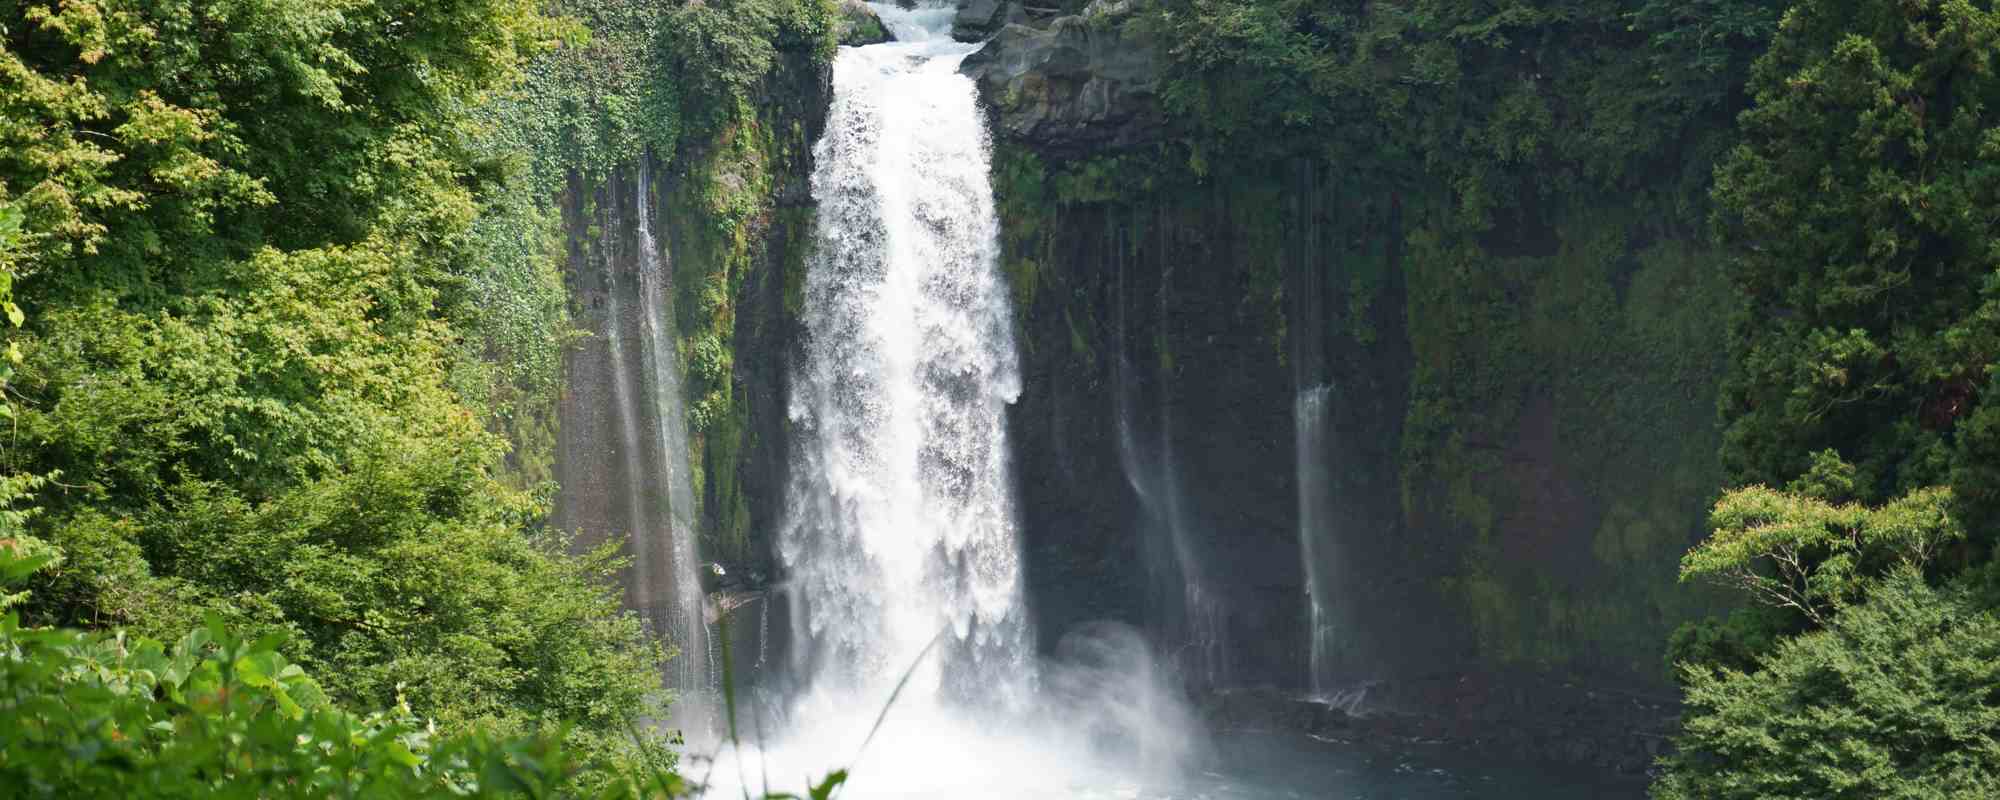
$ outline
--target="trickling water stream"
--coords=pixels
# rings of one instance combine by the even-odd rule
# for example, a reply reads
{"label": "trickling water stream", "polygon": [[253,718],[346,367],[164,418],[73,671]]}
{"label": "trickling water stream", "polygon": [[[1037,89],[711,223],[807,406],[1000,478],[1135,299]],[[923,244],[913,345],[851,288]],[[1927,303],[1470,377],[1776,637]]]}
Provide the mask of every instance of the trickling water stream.
{"label": "trickling water stream", "polygon": [[1299,392],[1295,400],[1296,476],[1299,496],[1298,511],[1300,547],[1308,597],[1309,627],[1309,685],[1315,696],[1323,695],[1333,688],[1329,673],[1337,634],[1333,615],[1330,579],[1325,567],[1332,530],[1332,472],[1328,460],[1330,451],[1329,386],[1321,385]]}
{"label": "trickling water stream", "polygon": [[683,728],[706,729],[714,728],[712,695],[717,689],[712,667],[716,660],[715,641],[707,621],[705,600],[698,576],[699,565],[688,440],[678,349],[669,328],[673,315],[665,266],[652,231],[649,162],[642,160],[635,182],[636,193],[640,324],[645,336],[642,360],[652,393],[655,446],[660,459],[653,476],[664,496],[664,507],[657,510],[658,522],[650,533],[669,537],[671,607],[660,612],[671,626],[671,639],[682,651],[674,661],[674,686],[680,691],[674,717]]}
{"label": "trickling water stream", "polygon": [[[1142,393],[1142,380],[1134,368],[1127,316],[1133,303],[1127,292],[1125,247],[1113,247],[1117,273],[1112,400],[1118,438],[1119,464],[1144,513],[1137,534],[1141,540],[1156,621],[1152,624],[1154,639],[1167,650],[1186,676],[1205,688],[1227,684],[1228,643],[1223,628],[1222,607],[1194,550],[1194,539],[1177,468],[1173,409],[1169,400],[1167,369],[1157,367],[1152,379],[1156,404],[1142,410],[1134,398]],[[1156,307],[1157,325],[1166,326],[1166,276],[1153,303],[1139,303]],[[1148,418],[1153,426],[1152,436],[1140,435]]]}

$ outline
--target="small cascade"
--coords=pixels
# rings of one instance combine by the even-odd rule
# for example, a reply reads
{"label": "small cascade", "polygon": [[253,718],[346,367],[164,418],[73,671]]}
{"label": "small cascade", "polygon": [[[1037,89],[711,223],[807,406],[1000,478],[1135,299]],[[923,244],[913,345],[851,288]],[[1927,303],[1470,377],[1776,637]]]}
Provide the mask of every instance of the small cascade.
{"label": "small cascade", "polygon": [[1328,337],[1333,321],[1327,311],[1333,306],[1334,281],[1329,280],[1329,250],[1322,238],[1320,220],[1327,212],[1318,168],[1302,161],[1296,169],[1291,197],[1296,221],[1290,247],[1292,260],[1287,278],[1289,360],[1293,374],[1294,400],[1293,409],[1298,540],[1306,598],[1306,679],[1313,696],[1324,698],[1340,688],[1337,659],[1354,646],[1339,637],[1354,637],[1337,618],[1348,611],[1337,604],[1339,556],[1335,551],[1340,524],[1336,494],[1334,416],[1337,396],[1333,382],[1333,359]]}
{"label": "small cascade", "polygon": [[666,538],[671,562],[664,571],[642,573],[669,596],[655,619],[666,619],[672,641],[681,649],[672,664],[673,686],[679,692],[673,717],[686,730],[715,730],[713,695],[720,689],[713,665],[719,660],[714,636],[707,621],[706,600],[699,579],[700,565],[682,375],[677,345],[669,327],[674,319],[671,285],[653,233],[651,210],[650,159],[641,159],[635,182],[639,319],[644,335],[644,364],[652,410],[655,464],[648,493],[661,501],[648,534]]}
{"label": "small cascade", "polygon": [[715,730],[716,669],[704,597],[697,575],[700,564],[681,368],[675,337],[672,276],[654,232],[651,164],[644,160],[612,179],[597,199],[598,216],[589,227],[603,232],[596,241],[582,242],[571,259],[569,279],[581,310],[577,323],[592,335],[566,354],[567,389],[563,398],[556,467],[561,489],[554,506],[554,525],[576,536],[580,548],[611,540],[624,540],[630,565],[622,576],[627,604],[677,650],[665,680],[677,697],[669,723],[700,740]]}

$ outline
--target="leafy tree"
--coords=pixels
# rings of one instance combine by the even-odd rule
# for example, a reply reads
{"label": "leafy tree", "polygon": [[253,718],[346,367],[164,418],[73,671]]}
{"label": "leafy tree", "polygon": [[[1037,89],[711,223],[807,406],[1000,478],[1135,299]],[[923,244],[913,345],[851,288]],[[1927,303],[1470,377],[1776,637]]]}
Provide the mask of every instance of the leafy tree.
{"label": "leafy tree", "polygon": [[[699,788],[655,763],[606,765],[570,748],[561,723],[549,722],[510,736],[489,730],[442,732],[399,698],[390,711],[356,715],[339,707],[313,678],[282,654],[283,633],[243,639],[213,615],[170,646],[146,637],[22,626],[17,614],[0,615],[0,783],[11,797],[284,798],[597,798],[601,800],[666,800],[694,796]],[[60,563],[62,554],[32,539],[0,538],[0,612],[24,595],[7,592],[28,576]],[[845,781],[845,773],[837,771],[807,789],[812,800],[826,800]],[[797,795],[770,794],[764,800],[799,800]]]}
{"label": "leafy tree", "polygon": [[1866,600],[1833,616],[1826,628],[1784,642],[1759,659],[1756,671],[1687,667],[1686,725],[1651,794],[1660,800],[1948,798],[1985,798],[2000,794],[2000,699],[1992,690],[2000,681],[2000,622],[1988,605],[1961,588],[1933,589],[1913,567],[1901,567],[1877,584]]}
{"label": "leafy tree", "polygon": [[1939,487],[1914,492],[1876,509],[1852,503],[1837,506],[1819,499],[1753,486],[1728,493],[1717,504],[1710,520],[1716,531],[1682,561],[1682,578],[1701,577],[1718,579],[1757,600],[1800,615],[1812,626],[1824,626],[1841,610],[1864,598],[1871,581],[1893,568],[1923,569],[1945,548],[1965,535],[1949,512],[1950,491]]}
{"label": "leafy tree", "polygon": [[29,324],[7,343],[22,363],[8,384],[16,419],[0,444],[0,499],[39,511],[5,510],[3,538],[46,541],[65,556],[9,602],[32,624],[113,627],[166,641],[213,615],[315,672],[335,702],[381,708],[401,700],[448,730],[526,733],[547,718],[573,721],[561,743],[585,763],[670,764],[656,737],[634,742],[632,725],[659,708],[661,646],[616,605],[608,553],[573,556],[538,530],[543,508],[495,477],[506,449],[490,418],[523,402],[495,386],[529,394],[550,389],[564,327],[548,217],[538,213],[517,148],[474,113],[518,76],[521,62],[575,29],[543,16],[529,0],[349,0],[314,5],[260,0],[189,4],[74,0],[58,4],[8,4],[0,12],[0,188],[0,257]]}
{"label": "leafy tree", "polygon": [[1924,486],[1949,485],[1975,535],[1990,536],[2000,483],[1993,470],[1995,412],[1980,400],[1994,389],[1992,367],[2000,348],[1994,269],[2000,266],[2000,221],[1989,211],[2000,203],[2000,132],[1992,104],[2000,95],[1994,60],[2000,49],[2000,17],[1988,4],[1956,0],[1804,0],[1786,14],[1768,53],[1757,62],[1748,84],[1756,105],[1741,116],[1742,141],[1717,168],[1715,197],[1724,234],[1740,251],[1731,272],[1746,304],[1734,326],[1733,371],[1724,388],[1725,460],[1737,481],[1777,484],[1806,470],[1808,455],[1831,447],[1857,466],[1857,499],[1874,503]]}

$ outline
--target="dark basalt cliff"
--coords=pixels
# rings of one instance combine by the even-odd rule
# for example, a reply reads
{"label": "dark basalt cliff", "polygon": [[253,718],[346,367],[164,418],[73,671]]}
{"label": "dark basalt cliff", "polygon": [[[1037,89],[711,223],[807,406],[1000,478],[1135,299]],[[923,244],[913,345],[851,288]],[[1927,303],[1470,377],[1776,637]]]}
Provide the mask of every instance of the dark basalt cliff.
{"label": "dark basalt cliff", "polygon": [[[1712,411],[1722,325],[1713,278],[1699,268],[1702,246],[1650,226],[1637,210],[1566,211],[1495,231],[1476,253],[1441,252],[1431,231],[1453,200],[1449,188],[1420,177],[1391,185],[1311,155],[1270,161],[1193,157],[1160,101],[1165,59],[1125,6],[1101,1],[1062,16],[1010,3],[965,3],[960,33],[991,32],[985,48],[964,63],[991,108],[1006,268],[1015,290],[1026,389],[1012,416],[1031,596],[1045,643],[1074,623],[1106,616],[1147,624],[1197,684],[1310,686],[1308,572],[1321,574],[1322,624],[1331,630],[1322,683],[1506,672],[1539,676],[1522,685],[1598,685],[1667,694],[1662,652],[1671,628],[1709,601],[1674,582],[1677,556],[1699,534],[1703,496],[1716,472]],[[1303,455],[1329,465],[1315,564],[1303,567],[1296,464]],[[1293,405],[1311,388],[1329,387],[1322,451],[1301,453]]]}
{"label": "dark basalt cliff", "polygon": [[[655,619],[664,618],[672,577],[666,517],[697,532],[701,558],[723,564],[726,576],[711,597],[710,615],[731,614],[739,679],[755,680],[758,667],[777,657],[783,641],[761,642],[763,630],[785,630],[783,603],[763,603],[773,578],[772,539],[782,520],[786,475],[786,388],[799,284],[813,233],[812,148],[824,125],[831,93],[831,71],[806,53],[782,53],[759,89],[766,101],[754,115],[703,137],[684,138],[676,152],[617,167],[599,183],[573,178],[562,203],[570,253],[565,276],[575,321],[587,335],[567,352],[556,467],[560,490],[552,523],[588,546],[633,531],[629,556],[645,548],[651,575],[627,571],[628,603]],[[630,393],[636,430],[652,431],[659,421],[661,396],[654,391],[646,336],[649,325],[661,325],[683,374],[688,436],[686,453],[663,452],[649,436],[628,456],[617,408],[619,391]],[[659,320],[642,316],[638,221],[644,217],[664,270]],[[668,509],[662,477],[675,468],[691,472],[695,509]],[[626,474],[635,467],[648,477],[635,482]],[[625,494],[630,486],[642,487],[637,502]],[[637,191],[643,169],[648,192]]]}
{"label": "dark basalt cliff", "polygon": [[[963,64],[990,108],[1005,271],[1013,291],[1024,392],[1010,413],[1030,608],[1045,649],[1076,625],[1105,618],[1142,625],[1196,688],[1374,686],[1372,697],[1419,697],[1439,686],[1483,687],[1459,705],[1531,710],[1575,690],[1670,695],[1661,655],[1668,632],[1711,601],[1675,582],[1677,557],[1695,537],[1718,471],[1713,413],[1725,305],[1701,241],[1648,219],[1643,209],[1593,203],[1525,212],[1466,247],[1437,233],[1454,204],[1451,188],[1411,163],[1397,181],[1310,153],[1270,159],[1201,152],[1162,103],[1169,67],[1149,33],[1121,3],[1058,8],[969,0],[956,33],[988,42]],[[674,277],[704,553],[730,567],[732,603],[760,594],[785,504],[785,385],[812,222],[811,153],[829,101],[826,72],[801,65],[772,73],[756,121],[686,146],[654,180],[655,231]],[[629,168],[602,185],[571,192],[577,318],[596,326],[590,292],[632,240]],[[587,448],[590,414],[565,406],[563,469],[617,473],[610,454]],[[613,498],[580,496],[562,503],[575,527],[617,529]],[[1316,527],[1301,541],[1301,459],[1325,465]],[[596,391],[587,377],[603,346],[589,342],[572,357],[572,393]],[[1300,436],[1301,393],[1323,397],[1323,434]],[[1323,652],[1313,676],[1309,577],[1317,575]]]}
{"label": "dark basalt cliff", "polygon": [[[1122,24],[1127,10],[1094,3],[1084,14],[1056,17],[1034,26],[1026,13],[1005,14],[1004,9],[1020,9],[1016,4],[1002,4],[1000,16],[1016,20],[996,29],[984,48],[967,58],[962,69],[978,82],[983,96],[1000,111],[994,121],[1006,139],[1033,143],[1037,151],[1075,159],[1158,140],[1165,119],[1155,97],[1162,77],[1156,51],[1142,36],[1126,33]],[[981,29],[963,22],[968,14],[979,10],[969,5],[956,32]]]}

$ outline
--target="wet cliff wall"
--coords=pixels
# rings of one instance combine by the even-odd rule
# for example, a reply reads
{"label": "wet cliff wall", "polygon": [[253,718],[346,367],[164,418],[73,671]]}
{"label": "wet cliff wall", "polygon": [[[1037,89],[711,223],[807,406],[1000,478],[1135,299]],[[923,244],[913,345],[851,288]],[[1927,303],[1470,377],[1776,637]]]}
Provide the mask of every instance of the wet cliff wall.
{"label": "wet cliff wall", "polygon": [[[568,255],[565,273],[573,319],[582,336],[566,351],[555,462],[558,489],[551,522],[584,549],[619,540],[631,562],[624,579],[630,605],[652,619],[666,619],[675,579],[670,563],[674,536],[695,536],[700,561],[720,563],[727,574],[717,581],[703,568],[705,588],[726,594],[713,610],[734,609],[737,665],[745,679],[760,650],[761,589],[770,579],[770,544],[782,511],[786,374],[804,252],[812,233],[811,148],[823,124],[830,91],[827,48],[779,48],[736,105],[702,120],[690,113],[669,148],[647,147],[594,171],[572,170],[561,203]],[[686,441],[641,436],[634,452],[625,425],[648,432],[678,416]],[[670,476],[683,474],[692,497],[674,509]],[[651,246],[659,276],[649,281],[642,249]],[[643,346],[652,330],[659,331],[659,353]],[[720,645],[674,641],[676,647]]]}
{"label": "wet cliff wall", "polygon": [[[1006,268],[1015,287],[1027,386],[1014,418],[1031,597],[1046,641],[1073,623],[1104,615],[1144,623],[1199,684],[1310,687],[1310,622],[1299,510],[1297,394],[1329,386],[1327,519],[1313,532],[1332,642],[1328,676],[1334,684],[1453,673],[1516,674],[1654,689],[1666,687],[1665,642],[1677,623],[1709,608],[1712,596],[1676,582],[1677,557],[1696,539],[1719,475],[1714,410],[1730,302],[1695,212],[1664,203],[1700,152],[1660,159],[1655,191],[1525,191],[1490,203],[1490,222],[1468,226],[1466,183],[1402,143],[1384,142],[1362,159],[1337,141],[1367,138],[1333,122],[1311,147],[1215,149],[1164,101],[1170,69],[1158,38],[1131,24],[1132,4],[1096,4],[1074,16],[1016,15],[968,65],[993,107]],[[1201,599],[1176,588],[1199,581]]]}

